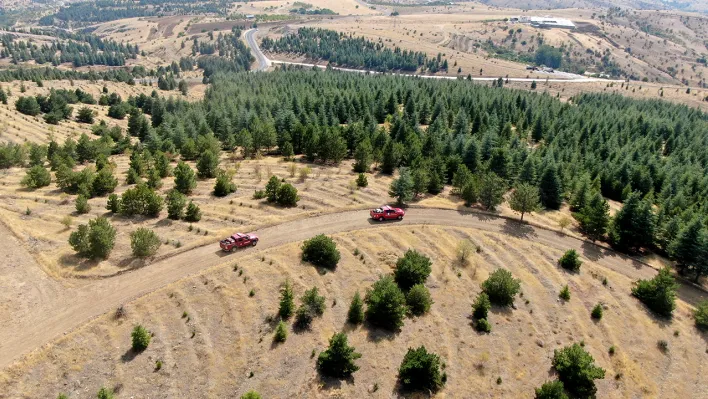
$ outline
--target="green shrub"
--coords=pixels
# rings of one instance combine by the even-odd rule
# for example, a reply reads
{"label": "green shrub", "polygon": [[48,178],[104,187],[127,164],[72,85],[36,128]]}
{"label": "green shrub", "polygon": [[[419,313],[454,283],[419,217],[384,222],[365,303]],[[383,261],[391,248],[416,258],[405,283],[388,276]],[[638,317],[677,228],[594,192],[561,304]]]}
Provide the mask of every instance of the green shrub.
{"label": "green shrub", "polygon": [[352,324],[360,324],[364,321],[364,317],[363,302],[360,296],[359,292],[356,292],[353,298],[347,314],[347,321]]}
{"label": "green shrub", "polygon": [[123,192],[120,203],[120,211],[122,215],[126,216],[141,215],[151,217],[157,217],[162,209],[163,207],[163,199],[153,190],[145,184],[141,183],[134,187]]}
{"label": "green shrub", "polygon": [[696,327],[704,330],[708,329],[708,300],[703,300],[697,304],[696,309],[694,312],[694,318]]}
{"label": "green shrub", "polygon": [[365,314],[367,320],[374,325],[391,330],[397,330],[403,325],[403,321],[406,311],[406,299],[404,294],[399,287],[395,283],[392,276],[383,276],[377,281],[367,293],[365,297],[365,302],[367,306]]}
{"label": "green shrub", "polygon": [[518,279],[514,279],[512,275],[508,270],[500,268],[494,271],[482,284],[482,289],[488,296],[491,302],[500,306],[508,306],[512,305],[516,295],[520,289],[520,282]]}
{"label": "green shrub", "polygon": [[476,319],[487,319],[488,312],[491,307],[491,303],[488,296],[485,292],[480,292],[472,306],[473,310],[473,317]]}
{"label": "green shrub", "polygon": [[107,203],[106,209],[115,214],[120,212],[120,200],[117,194],[110,194],[108,198]]}
{"label": "green shrub", "polygon": [[408,308],[413,315],[419,316],[428,312],[433,302],[429,290],[422,284],[415,284],[408,292],[406,296],[406,301]]}
{"label": "green shrub", "polygon": [[398,379],[403,389],[409,391],[428,391],[435,392],[441,388],[445,383],[446,377],[441,371],[441,364],[439,356],[433,353],[428,353],[425,347],[422,346],[416,349],[409,348],[399,368]]}
{"label": "green shrub", "polygon": [[408,249],[403,257],[399,258],[397,262],[394,274],[396,282],[402,290],[406,291],[417,284],[423,284],[431,272],[431,262],[429,258],[412,249]]}
{"label": "green shrub", "polygon": [[27,188],[34,189],[42,187],[49,186],[51,182],[51,175],[49,171],[42,166],[36,165],[27,170],[26,174],[23,178],[21,182],[22,186]]}
{"label": "green shrub", "polygon": [[300,328],[309,328],[313,319],[322,315],[326,307],[324,297],[319,295],[317,287],[313,287],[313,288],[305,292],[301,300],[301,305],[297,310],[295,323]]}
{"label": "green shrub", "polygon": [[90,204],[88,203],[88,199],[87,197],[83,195],[78,195],[75,202],[75,207],[78,214],[85,214],[90,212],[91,208]]}
{"label": "green shrub", "polygon": [[232,182],[233,176],[231,173],[221,170],[217,171],[216,180],[213,192],[215,196],[219,197],[223,197],[236,191],[236,185]]}
{"label": "green shrub", "polygon": [[253,195],[253,199],[258,200],[265,198],[267,195],[265,191],[263,190],[256,190]]}
{"label": "green shrub", "polygon": [[641,301],[654,312],[661,316],[670,317],[675,307],[675,303],[677,284],[671,274],[671,270],[667,267],[659,271],[659,272],[652,280],[641,280],[637,281],[632,289],[632,294]]}
{"label": "green shrub", "polygon": [[197,222],[201,220],[202,215],[199,206],[192,201],[191,200],[189,204],[187,207],[186,212],[184,218],[185,221],[192,222]]}
{"label": "green shrub", "polygon": [[240,399],[262,399],[261,395],[255,391],[248,391],[248,392],[241,396]]}
{"label": "green shrub", "polygon": [[145,257],[154,255],[162,244],[160,238],[152,230],[145,228],[139,228],[130,234],[131,246],[133,256],[140,257]]}
{"label": "green shrub", "polygon": [[336,243],[329,237],[321,234],[304,242],[302,246],[302,260],[313,264],[317,266],[324,267],[330,269],[335,269],[341,257],[336,245]]}
{"label": "green shrub", "polygon": [[559,265],[565,269],[575,272],[579,272],[582,261],[580,261],[578,253],[572,249],[565,252],[563,256],[558,261]]}
{"label": "green shrub", "polygon": [[136,325],[133,330],[131,335],[132,341],[132,349],[137,352],[141,352],[148,348],[151,338],[150,333],[141,325]]}
{"label": "green shrub", "polygon": [[559,350],[555,350],[552,364],[558,374],[559,379],[563,384],[565,388],[571,395],[579,397],[594,397],[596,390],[594,380],[604,378],[605,374],[605,370],[594,365],[594,358],[588,353],[578,343],[571,346],[567,346]]}
{"label": "green shrub", "polygon": [[269,178],[267,185],[266,183],[265,192],[268,202],[276,202],[278,198],[278,190],[281,185],[281,180],[276,176],[274,175]]}
{"label": "green shrub", "polygon": [[196,186],[196,181],[194,171],[187,164],[183,162],[179,162],[173,173],[175,182],[175,189],[183,194],[189,194]]}
{"label": "green shrub", "polygon": [[[57,399],[69,399],[69,398],[66,394],[62,393],[57,396]],[[0,91],[1,92],[2,92],[1,88]]]}
{"label": "green shrub", "polygon": [[565,301],[569,301],[571,297],[571,296],[568,285],[565,285],[562,289],[559,294],[559,298],[563,299]]}
{"label": "green shrub", "polygon": [[294,302],[294,296],[292,287],[289,281],[287,279],[280,292],[279,315],[281,318],[286,320],[292,316],[295,307]]}
{"label": "green shrub", "polygon": [[350,376],[360,368],[354,364],[355,360],[361,357],[360,353],[355,352],[355,348],[348,345],[346,333],[338,333],[333,335],[329,342],[329,347],[324,351],[319,354],[317,361],[317,368],[319,372],[325,375],[337,378],[346,378]]}
{"label": "green shrub", "polygon": [[476,321],[475,327],[477,331],[481,332],[490,333],[492,328],[491,325],[486,318],[481,318]]}
{"label": "green shrub", "polygon": [[95,259],[98,258],[106,259],[114,247],[115,241],[116,231],[106,218],[101,217],[89,221],[89,225],[79,225],[76,231],[71,233],[69,239],[69,243],[79,256]]}
{"label": "green shrub", "polygon": [[593,308],[591,312],[591,316],[593,319],[600,320],[603,316],[603,309],[602,305],[598,302]]}
{"label": "green shrub", "polygon": [[285,183],[281,185],[278,190],[277,195],[277,203],[283,206],[290,207],[296,206],[299,199],[298,192],[296,188],[290,184]]}
{"label": "green shrub", "polygon": [[181,193],[177,190],[174,189],[169,191],[166,197],[165,201],[167,206],[168,218],[174,220],[178,220],[184,217],[184,209],[186,205],[186,197]]}
{"label": "green shrub", "polygon": [[541,387],[535,390],[535,399],[568,399],[568,397],[565,393],[563,383],[559,381],[545,382]]}
{"label": "green shrub", "polygon": [[356,183],[358,187],[367,187],[368,185],[368,180],[365,174],[360,172],[357,178]]}
{"label": "green shrub", "polygon": [[273,338],[275,342],[285,342],[287,338],[287,327],[285,323],[281,320],[278,324]]}
{"label": "green shrub", "polygon": [[108,388],[103,387],[98,391],[97,395],[97,399],[114,399],[114,394],[113,390]]}

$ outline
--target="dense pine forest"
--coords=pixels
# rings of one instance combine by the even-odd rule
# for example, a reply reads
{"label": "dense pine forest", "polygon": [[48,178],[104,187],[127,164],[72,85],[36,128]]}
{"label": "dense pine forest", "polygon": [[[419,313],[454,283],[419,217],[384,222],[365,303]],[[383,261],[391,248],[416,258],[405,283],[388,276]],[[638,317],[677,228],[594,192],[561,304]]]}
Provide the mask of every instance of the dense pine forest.
{"label": "dense pine forest", "polygon": [[299,28],[296,34],[287,35],[275,40],[264,38],[261,45],[263,50],[279,53],[288,53],[303,55],[309,59],[326,60],[336,66],[364,69],[378,71],[404,71],[413,72],[417,71],[435,73],[439,71],[448,69],[448,63],[439,53],[437,57],[429,58],[425,53],[402,50],[397,46],[392,49],[386,47],[381,43],[376,43],[361,37],[357,38],[332,30],[316,28]]}
{"label": "dense pine forest", "polygon": [[64,63],[71,62],[75,68],[87,65],[97,65],[120,66],[125,65],[126,59],[136,59],[139,52],[137,45],[118,43],[112,40],[105,40],[91,34],[71,33],[60,30],[51,30],[31,29],[28,33],[39,36],[45,36],[51,43],[38,45],[27,38],[16,34],[26,32],[10,32],[0,35],[0,43],[2,47],[0,51],[0,58],[10,58],[14,64],[32,60],[39,64],[51,63],[54,67]]}

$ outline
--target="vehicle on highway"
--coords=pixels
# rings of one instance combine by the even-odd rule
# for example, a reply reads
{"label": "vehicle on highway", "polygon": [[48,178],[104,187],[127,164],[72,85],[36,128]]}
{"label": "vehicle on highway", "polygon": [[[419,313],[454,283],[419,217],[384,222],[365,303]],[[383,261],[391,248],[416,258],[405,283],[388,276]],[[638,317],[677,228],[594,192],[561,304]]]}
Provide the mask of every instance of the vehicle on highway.
{"label": "vehicle on highway", "polygon": [[369,212],[372,219],[380,221],[397,219],[398,220],[402,220],[405,215],[405,211],[399,208],[395,208],[388,205],[384,205],[379,208],[373,209]]}
{"label": "vehicle on highway", "polygon": [[220,246],[223,251],[227,252],[231,252],[238,248],[250,246],[256,246],[259,240],[258,236],[251,234],[235,233],[235,234],[225,239],[220,241]]}

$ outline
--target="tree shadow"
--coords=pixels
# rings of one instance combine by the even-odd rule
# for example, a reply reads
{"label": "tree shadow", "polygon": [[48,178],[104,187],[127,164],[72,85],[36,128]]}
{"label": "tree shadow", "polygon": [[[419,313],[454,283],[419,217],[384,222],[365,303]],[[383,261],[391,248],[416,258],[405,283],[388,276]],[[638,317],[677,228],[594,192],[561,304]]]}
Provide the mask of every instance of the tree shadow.
{"label": "tree shadow", "polygon": [[502,232],[506,234],[510,235],[514,237],[528,239],[537,237],[537,234],[533,228],[527,224],[516,220],[506,219],[502,227]]}
{"label": "tree shadow", "polygon": [[513,315],[513,310],[512,306],[506,306],[492,305],[489,310],[489,312],[494,314],[496,315],[509,317]]}
{"label": "tree shadow", "polygon": [[62,254],[59,259],[59,264],[64,268],[72,268],[76,271],[85,271],[94,268],[99,264],[101,260],[93,259],[82,258],[75,254]]}
{"label": "tree shadow", "polygon": [[128,258],[123,259],[117,263],[117,266],[124,269],[128,269],[132,270],[137,269],[144,267],[147,263],[145,258],[128,257]]}
{"label": "tree shadow", "polygon": [[395,339],[400,333],[400,329],[393,331],[374,326],[367,322],[367,340],[370,342],[380,342],[384,340],[391,341]]}
{"label": "tree shadow", "polygon": [[670,326],[673,320],[673,316],[666,316],[658,315],[653,311],[645,304],[637,298],[632,296],[634,299],[638,300],[641,308],[646,314],[652,322],[652,323],[656,324],[659,328],[664,329]]}
{"label": "tree shadow", "polygon": [[130,362],[141,353],[136,351],[131,348],[130,347],[121,357],[121,362],[126,363]]}
{"label": "tree shadow", "polygon": [[320,385],[322,390],[337,390],[342,388],[343,383],[346,383],[348,385],[354,385],[355,381],[353,375],[342,379],[334,377],[330,377],[322,374],[323,373],[318,372],[318,381]]}
{"label": "tree shadow", "polygon": [[342,332],[347,334],[356,330],[359,326],[359,325],[351,323],[347,321],[345,321],[340,330]]}
{"label": "tree shadow", "polygon": [[584,257],[594,262],[596,262],[603,258],[607,256],[607,251],[604,249],[596,245],[586,241],[583,241],[581,245],[581,249]]}

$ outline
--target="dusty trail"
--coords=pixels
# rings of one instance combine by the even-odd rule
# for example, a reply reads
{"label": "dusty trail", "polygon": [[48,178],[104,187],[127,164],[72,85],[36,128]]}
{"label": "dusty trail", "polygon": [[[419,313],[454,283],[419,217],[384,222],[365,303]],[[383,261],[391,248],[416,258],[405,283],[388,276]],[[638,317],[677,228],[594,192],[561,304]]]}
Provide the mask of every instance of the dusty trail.
{"label": "dusty trail", "polygon": [[[654,269],[614,252],[556,232],[520,224],[514,221],[497,217],[451,210],[431,209],[410,209],[404,221],[379,223],[371,221],[363,211],[352,211],[297,220],[257,230],[261,239],[257,247],[230,254],[222,253],[216,244],[198,248],[155,263],[138,270],[112,278],[98,281],[73,289],[59,300],[38,309],[43,314],[31,316],[33,323],[20,330],[6,325],[0,326],[0,368],[4,368],[23,355],[50,342],[57,337],[78,327],[91,319],[114,309],[123,304],[178,280],[222,263],[235,261],[248,253],[267,250],[288,243],[300,241],[321,233],[328,234],[395,225],[438,225],[474,228],[529,239],[542,245],[561,250],[576,249],[585,257],[598,264],[635,279],[652,277],[655,273]],[[679,291],[679,297],[692,305],[706,296],[703,292],[693,287],[682,285]]]}

